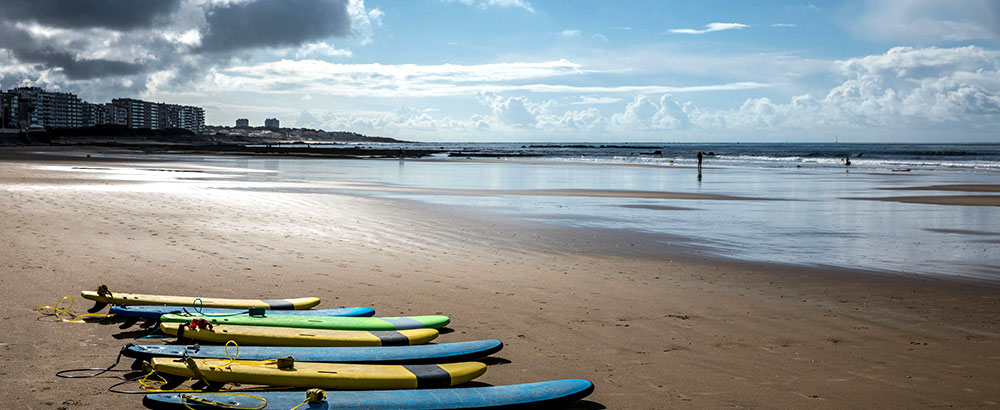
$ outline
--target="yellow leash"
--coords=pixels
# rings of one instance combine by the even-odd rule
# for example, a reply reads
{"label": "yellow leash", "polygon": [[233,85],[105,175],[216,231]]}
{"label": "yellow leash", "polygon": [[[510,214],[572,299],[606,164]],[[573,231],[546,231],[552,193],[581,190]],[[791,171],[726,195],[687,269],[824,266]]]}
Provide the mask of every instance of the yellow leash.
{"label": "yellow leash", "polygon": [[[105,318],[111,316],[107,314],[89,313],[80,315],[76,315],[70,312],[75,302],[72,296],[65,296],[53,306],[40,306],[35,309],[39,314],[47,316],[53,316],[61,322],[68,323],[86,323],[86,320],[77,320],[86,317],[96,317]],[[67,298],[69,301],[69,306],[64,309],[59,307]],[[62,314],[67,315],[72,319],[66,319],[60,316]],[[45,312],[42,309],[48,309],[52,311],[51,313]]]}
{"label": "yellow leash", "polygon": [[[232,391],[220,392],[209,392],[194,390],[162,390],[152,384],[162,385],[167,381],[157,374],[160,380],[148,380],[149,376],[155,373],[155,369],[138,381],[144,390],[157,393],[163,392],[170,393],[180,393],[181,402],[187,409],[196,410],[187,403],[193,403],[240,410],[255,410],[262,409],[268,405],[265,398],[241,392]],[[224,349],[227,359],[216,359],[208,358],[201,360],[205,365],[221,367],[226,367],[234,363],[251,366],[260,366],[276,364],[278,359],[251,360],[239,360],[239,344],[233,340],[228,340]],[[192,393],[206,393],[222,395],[236,395],[260,400],[261,404],[257,406],[235,406],[202,397],[192,395]],[[267,387],[244,390],[251,391],[283,390],[287,387]],[[231,345],[236,348],[234,354],[230,354],[229,349]],[[299,404],[296,408],[309,401],[309,397],[307,400]],[[181,384],[187,383],[195,379],[189,379]],[[211,364],[220,361],[225,362],[221,364]],[[306,395],[310,397],[315,397],[315,395]]]}
{"label": "yellow leash", "polygon": [[[263,366],[277,364],[279,359],[247,360],[238,360],[239,352],[239,344],[234,340],[228,340],[224,347],[224,351],[228,359],[221,359],[207,358],[202,360],[202,363],[208,366],[224,367],[224,368],[234,363],[249,366]],[[235,346],[235,355],[231,355],[229,352],[230,345]],[[225,363],[218,364],[220,361]]]}
{"label": "yellow leash", "polygon": [[227,395],[234,395],[247,397],[259,400],[262,402],[260,405],[251,407],[249,406],[236,406],[195,396],[184,394],[180,394],[181,403],[189,410],[197,410],[187,404],[187,401],[211,406],[242,410],[256,410],[265,408],[267,406],[267,402],[265,398],[244,393],[234,392],[226,392],[224,393],[214,393],[212,394]]}

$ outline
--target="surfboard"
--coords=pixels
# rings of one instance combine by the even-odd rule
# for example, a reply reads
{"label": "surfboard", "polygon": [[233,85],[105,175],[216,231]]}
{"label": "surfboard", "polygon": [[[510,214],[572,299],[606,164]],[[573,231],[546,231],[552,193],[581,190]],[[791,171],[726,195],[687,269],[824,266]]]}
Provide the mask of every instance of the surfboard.
{"label": "surfboard", "polygon": [[[593,392],[594,386],[590,381],[579,379],[569,379],[502,386],[406,390],[332,391],[326,391],[325,401],[305,404],[298,409],[307,410],[433,410],[493,408],[530,405],[534,408],[550,408],[558,403],[566,403],[582,399]],[[196,409],[231,408],[257,408],[266,402],[266,410],[288,410],[307,399],[304,391],[268,391],[247,393],[253,397],[216,393],[182,393],[166,393],[145,395],[144,404],[151,408],[183,408],[185,404]],[[197,403],[191,398],[201,398],[221,405],[217,406]]]}
{"label": "surfboard", "polygon": [[160,321],[170,323],[189,323],[194,319],[203,319],[215,324],[250,326],[284,327],[306,329],[353,330],[396,330],[426,328],[433,328],[438,329],[448,324],[451,320],[446,316],[377,317],[318,317],[275,314],[263,316],[252,316],[248,314],[222,317],[215,317],[196,314],[186,315],[169,314],[161,316]]}
{"label": "surfboard", "polygon": [[[228,354],[241,360],[265,360],[280,357],[294,356],[297,360],[309,362],[360,363],[378,364],[395,363],[442,363],[472,360],[490,355],[502,349],[503,345],[499,340],[480,340],[474,341],[406,346],[364,347],[297,347],[249,346],[229,347]],[[190,357],[198,359],[205,358],[227,358],[226,346],[208,345],[204,346],[196,345],[185,346],[177,345],[128,345],[122,353],[128,357],[147,360],[152,357]]]}
{"label": "surfboard", "polygon": [[[160,330],[166,334],[200,341],[224,344],[230,340],[235,340],[239,345],[278,346],[352,347],[359,346],[400,346],[424,344],[438,337],[438,330],[429,328],[392,331],[365,331],[308,329],[250,326],[214,326],[212,330],[204,329],[189,330],[183,323],[161,323]],[[183,333],[178,332],[178,328],[184,328]]]}
{"label": "surfboard", "polygon": [[[174,314],[197,313],[191,306],[184,307],[174,306],[115,306],[110,309],[109,314],[120,316],[159,320],[162,314]],[[365,307],[347,307],[349,308],[305,310],[281,310],[281,314],[290,315],[317,316],[371,317],[375,313],[374,309]],[[247,313],[248,309],[208,308],[202,308],[201,312],[209,316],[216,315],[231,315]],[[277,311],[265,310],[263,314],[267,315]]]}
{"label": "surfboard", "polygon": [[252,307],[260,307],[272,310],[296,310],[309,309],[319,304],[321,299],[314,297],[266,300],[247,299],[202,298],[194,297],[139,294],[118,292],[108,293],[103,292],[100,294],[96,291],[81,291],[81,297],[100,303],[120,305],[162,305],[190,307],[194,305],[196,299],[200,299],[200,306],[207,308],[227,308],[244,309]]}
{"label": "surfboard", "polygon": [[232,383],[266,385],[280,387],[312,388],[354,390],[369,389],[409,389],[450,387],[470,381],[486,373],[486,365],[479,362],[462,362],[439,364],[386,365],[303,362],[295,360],[291,365],[280,368],[278,363],[234,362],[227,364],[228,359],[160,358],[151,358],[150,364],[155,371],[172,375],[192,378],[212,383]]}

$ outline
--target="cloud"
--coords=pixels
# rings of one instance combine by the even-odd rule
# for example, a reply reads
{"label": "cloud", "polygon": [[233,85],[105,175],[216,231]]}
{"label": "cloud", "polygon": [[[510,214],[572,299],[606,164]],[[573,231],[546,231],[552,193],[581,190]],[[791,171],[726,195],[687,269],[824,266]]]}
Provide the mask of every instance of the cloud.
{"label": "cloud", "polygon": [[604,35],[599,33],[596,33],[591,36],[594,39],[599,41],[603,43],[608,43],[609,39],[605,36]]}
{"label": "cloud", "polygon": [[775,23],[777,24],[772,24],[771,27],[780,27],[793,28],[798,26],[794,24],[784,23]]}
{"label": "cloud", "polygon": [[46,67],[58,67],[59,72],[71,80],[89,79],[108,76],[118,76],[134,74],[145,71],[146,67],[141,63],[102,58],[89,58],[83,57],[67,49],[71,46],[67,44],[65,49],[52,46],[54,41],[36,39],[25,29],[3,21],[0,25],[0,47],[9,50],[12,56],[21,62],[39,64]]}
{"label": "cloud", "polygon": [[863,36],[881,41],[904,42],[911,44],[915,41],[937,43],[943,40],[950,41],[965,41],[982,39],[991,40],[1000,39],[1000,0],[867,0],[854,28]]}
{"label": "cloud", "polygon": [[234,3],[225,3],[210,7],[206,14],[207,31],[196,51],[205,52],[227,51],[263,47],[274,47],[291,46],[334,36],[342,37],[351,33],[351,21],[347,7],[349,3],[345,0],[259,0],[250,2]]}
{"label": "cloud", "polygon": [[739,29],[750,27],[749,25],[738,23],[710,23],[705,25],[705,29],[701,30],[693,29],[674,29],[668,30],[669,33],[680,34],[702,34],[710,32]]}
{"label": "cloud", "polygon": [[578,37],[581,35],[581,31],[576,29],[566,29],[561,32],[560,31],[560,36],[568,38],[574,37]]}
{"label": "cloud", "polygon": [[581,105],[604,104],[611,104],[620,102],[623,99],[614,97],[606,97],[584,96],[578,101],[570,103],[572,105]]}
{"label": "cloud", "polygon": [[320,41],[303,45],[295,53],[296,58],[303,59],[314,59],[328,57],[352,57],[353,54],[351,50],[345,49],[339,49],[325,42]]}
{"label": "cloud", "polygon": [[661,140],[665,138],[703,138],[709,135],[803,137],[817,133],[844,132],[884,139],[889,135],[930,132],[941,140],[957,134],[972,132],[988,135],[1000,126],[1000,52],[971,46],[952,48],[892,48],[884,53],[830,62],[830,69],[841,78],[836,85],[818,95],[806,93],[780,101],[774,98],[747,98],[728,108],[718,109],[700,107],[674,93],[640,93],[625,98],[597,93],[581,96],[578,100],[550,99],[536,95],[508,95],[504,92],[483,91],[475,96],[482,106],[478,113],[474,110],[457,119],[447,116],[447,112],[415,107],[404,107],[388,112],[346,109],[342,112],[311,113],[300,118],[300,125],[319,126],[328,129],[350,129],[405,138],[418,136],[430,140],[447,140],[488,138],[492,140],[536,138],[543,139]]}
{"label": "cloud", "polygon": [[[801,94],[782,102],[769,98],[749,98],[730,109],[706,109],[678,99],[675,94],[639,94],[625,101],[624,106],[615,107],[622,99],[589,95],[563,106],[552,100],[536,100],[523,96],[506,96],[499,93],[482,93],[478,99],[489,111],[488,115],[474,114],[466,120],[449,120],[452,126],[462,127],[459,135],[494,136],[503,131],[518,137],[607,138],[649,139],[672,135],[702,136],[722,132],[728,135],[805,135],[841,130],[857,130],[875,138],[884,137],[884,130],[938,131],[944,138],[964,131],[989,132],[1000,126],[1000,52],[972,46],[953,48],[922,48],[896,47],[884,53],[834,62],[831,68],[842,78],[841,82],[821,95]],[[588,103],[591,107],[576,109]],[[487,134],[474,134],[487,129]]]}
{"label": "cloud", "polygon": [[691,86],[637,85],[624,86],[576,85],[541,83],[537,80],[561,77],[577,77],[596,72],[583,69],[580,65],[566,60],[470,65],[443,64],[429,65],[339,64],[316,60],[283,60],[253,65],[232,67],[214,72],[211,79],[215,88],[252,89],[264,92],[321,92],[331,95],[349,97],[435,97],[473,95],[484,92],[581,93],[671,93],[738,90],[768,87],[768,84],[748,82]]}
{"label": "cloud", "polygon": [[496,7],[507,8],[511,7],[516,8],[521,8],[534,14],[535,11],[529,2],[524,0],[442,0],[448,3],[452,2],[456,2],[471,6],[476,6],[480,8]]}
{"label": "cloud", "polygon": [[661,130],[681,129],[690,127],[691,123],[683,107],[669,94],[663,94],[657,102],[644,95],[639,95],[631,102],[627,104],[623,113],[615,114],[610,119],[611,127],[621,132],[656,129]]}
{"label": "cloud", "polygon": [[535,114],[528,110],[525,104],[525,99],[518,97],[512,97],[508,98],[497,98],[491,105],[494,114],[503,124],[526,127],[534,125],[536,121]]}
{"label": "cloud", "polygon": [[362,45],[366,45],[372,42],[375,29],[383,24],[381,20],[384,14],[381,10],[377,8],[369,10],[366,7],[363,0],[349,0],[348,5],[348,12],[352,21],[351,25],[354,35],[359,38]]}
{"label": "cloud", "polygon": [[377,9],[366,9],[363,0],[252,0],[226,1],[188,0],[138,1],[32,1],[11,0],[0,3],[0,69],[3,73],[1,86],[34,85],[78,93],[84,98],[100,100],[115,96],[140,96],[185,89],[190,90],[216,68],[229,66],[235,61],[246,63],[277,58],[323,58],[351,56],[351,50],[335,48],[329,40],[335,37],[352,39],[363,44],[371,41],[374,31],[381,23],[382,12]]}
{"label": "cloud", "polygon": [[48,26],[71,28],[102,28],[125,31],[137,28],[152,26],[156,20],[166,18],[178,8],[180,0],[137,1],[133,0],[99,0],[77,1],[51,0],[4,0],[0,6],[0,14],[3,20],[11,22],[32,22]]}
{"label": "cloud", "polygon": [[786,104],[778,104],[766,98],[747,99],[738,109],[712,113],[701,111],[695,115],[707,125],[722,123],[731,128],[766,129],[880,128],[884,127],[917,129],[952,125],[962,128],[984,129],[1000,125],[1000,52],[970,46],[955,48],[922,48],[896,47],[883,54],[838,61],[834,67],[846,79],[819,99],[807,93],[794,97]]}

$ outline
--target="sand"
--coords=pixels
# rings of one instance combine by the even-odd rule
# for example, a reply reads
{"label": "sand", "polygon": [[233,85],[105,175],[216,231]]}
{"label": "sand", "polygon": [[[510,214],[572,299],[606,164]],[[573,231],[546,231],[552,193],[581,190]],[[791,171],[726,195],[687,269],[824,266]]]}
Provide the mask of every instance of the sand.
{"label": "sand", "polygon": [[860,199],[938,205],[981,206],[1000,206],[1000,195],[982,195],[982,193],[993,193],[1000,192],[1000,185],[990,185],[980,184],[976,185],[964,184],[954,184],[952,185],[940,185],[909,187],[883,188],[884,190],[903,191],[922,191],[967,192],[978,193],[974,195],[940,195],[900,196],[873,198],[854,198]]}
{"label": "sand", "polygon": [[[729,408],[859,408],[996,407],[1000,401],[1000,291],[998,285],[847,271],[771,265],[688,256],[683,239],[655,249],[638,236],[579,229],[559,229],[409,202],[341,195],[214,189],[238,185],[224,179],[192,180],[187,177],[212,173],[188,164],[0,159],[0,284],[4,294],[0,335],[2,388],[0,402],[31,409],[79,408],[140,409],[141,396],[108,393],[114,378],[64,379],[54,376],[59,369],[108,366],[133,333],[114,324],[62,324],[36,313],[34,308],[103,284],[120,291],[227,297],[322,297],[321,307],[372,306],[382,315],[450,314],[452,333],[443,334],[437,342],[498,338],[506,344],[479,382],[496,385],[564,378],[586,378],[597,384],[595,393],[570,409]],[[73,310],[81,313],[88,305],[82,301]]]}

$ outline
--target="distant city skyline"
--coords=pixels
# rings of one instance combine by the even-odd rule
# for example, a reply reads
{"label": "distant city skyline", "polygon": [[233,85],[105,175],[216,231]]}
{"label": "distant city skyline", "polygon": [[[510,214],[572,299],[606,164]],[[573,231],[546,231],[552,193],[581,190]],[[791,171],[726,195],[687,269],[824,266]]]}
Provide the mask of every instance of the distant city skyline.
{"label": "distant city skyline", "polygon": [[275,118],[287,127],[305,127],[422,141],[683,141],[1000,142],[1000,2],[992,0],[852,0],[841,2],[743,2],[459,0],[404,2],[349,0],[194,0],[65,2],[56,0],[8,0],[0,4],[0,89],[29,86],[74,93],[91,102],[123,97],[204,107],[205,124],[232,125],[239,118]]}

